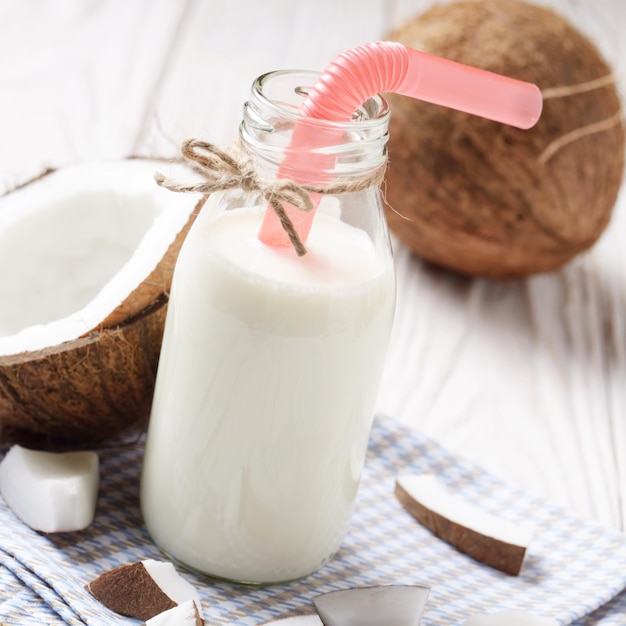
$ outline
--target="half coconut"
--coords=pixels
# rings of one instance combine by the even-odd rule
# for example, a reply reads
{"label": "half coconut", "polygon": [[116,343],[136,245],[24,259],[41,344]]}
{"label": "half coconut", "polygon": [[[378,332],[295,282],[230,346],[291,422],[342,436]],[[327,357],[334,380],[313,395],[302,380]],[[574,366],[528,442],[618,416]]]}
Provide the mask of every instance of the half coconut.
{"label": "half coconut", "polygon": [[153,159],[127,159],[113,162],[81,164],[50,172],[4,196],[0,201],[0,436],[3,440],[22,441],[97,443],[117,436],[130,427],[145,423],[149,415],[173,269],[181,244],[204,200],[200,195],[176,194],[156,186],[153,174],[158,170],[174,177],[191,173],[181,165]]}

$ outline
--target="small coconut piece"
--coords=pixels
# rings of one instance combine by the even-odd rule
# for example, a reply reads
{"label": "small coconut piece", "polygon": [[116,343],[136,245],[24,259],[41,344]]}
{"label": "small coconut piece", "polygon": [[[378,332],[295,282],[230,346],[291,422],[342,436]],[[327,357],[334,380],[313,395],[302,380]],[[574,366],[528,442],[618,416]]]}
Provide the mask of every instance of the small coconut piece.
{"label": "small coconut piece", "polygon": [[184,167],[150,159],[125,159],[120,161],[87,163],[55,170],[0,198],[0,292],[3,296],[0,311],[0,437],[12,443],[37,442],[37,448],[54,442],[97,442],[116,436],[133,425],[146,423],[149,414],[173,269],[181,244],[204,199],[196,194],[174,194],[156,185],[153,174],[159,170],[178,177]]}
{"label": "small coconut piece", "polygon": [[201,601],[195,588],[179,575],[172,563],[150,559],[108,570],[86,586],[87,590],[106,607],[119,614],[146,621],[163,612],[183,604],[188,601],[193,601],[201,615]]}
{"label": "small coconut piece", "polygon": [[200,613],[197,604],[192,600],[188,600],[151,618],[146,621],[146,626],[204,626],[205,622]]}
{"label": "small coconut piece", "polygon": [[462,626],[554,626],[558,626],[558,622],[550,618],[537,616],[523,611],[505,611],[496,613],[477,615],[471,617],[464,622]]}
{"label": "small coconut piece", "polygon": [[396,481],[395,494],[402,505],[411,515],[438,537],[478,561],[508,574],[519,575],[525,555],[533,534],[533,528],[525,524],[517,524],[488,513],[466,500],[451,493],[434,474],[399,476]]}
{"label": "small coconut piece", "polygon": [[13,445],[0,463],[0,492],[9,508],[26,524],[35,530],[47,533],[76,531],[84,529],[92,523],[95,513],[99,483],[99,463],[97,453],[88,451],[56,453],[28,449],[18,445]]}
{"label": "small coconut piece", "polygon": [[313,602],[324,626],[378,626],[383,623],[387,626],[419,626],[430,589],[426,586],[416,585],[390,585],[386,586],[359,587],[335,591],[314,597]]}

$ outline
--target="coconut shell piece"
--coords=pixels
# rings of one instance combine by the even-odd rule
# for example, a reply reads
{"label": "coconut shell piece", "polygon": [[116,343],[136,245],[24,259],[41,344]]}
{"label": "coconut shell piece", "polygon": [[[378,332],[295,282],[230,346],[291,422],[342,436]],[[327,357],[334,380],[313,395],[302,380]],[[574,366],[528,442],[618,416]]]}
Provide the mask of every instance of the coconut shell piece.
{"label": "coconut shell piece", "polygon": [[86,586],[87,590],[102,604],[118,614],[143,620],[145,621],[178,605],[161,589],[150,575],[142,562],[138,562],[107,571]]}
{"label": "coconut shell piece", "polygon": [[[154,202],[158,235],[140,241],[147,253],[139,255],[141,270],[124,271],[123,289],[104,291],[97,295],[114,293],[114,297],[96,309],[103,314],[97,318],[92,306],[87,330],[55,341],[19,349],[21,336],[17,334],[16,348],[0,349],[0,440],[53,450],[59,446],[92,445],[121,435],[130,428],[143,428],[149,417],[173,271],[180,247],[205,198],[186,197],[158,188],[152,177],[157,170],[169,170],[169,165],[160,160],[129,159],[104,165],[86,163],[75,175],[70,168],[49,172],[13,192],[16,196],[28,194],[28,202],[13,199],[14,205],[30,212],[33,204],[49,202],[47,190],[54,189],[61,202],[66,202],[65,196],[90,199],[88,194],[102,193],[127,211],[131,213],[134,201],[143,202],[141,208],[145,213],[146,203]],[[35,193],[38,185],[47,185],[46,191]],[[0,345],[6,346],[6,338],[0,336]]]}
{"label": "coconut shell piece", "polygon": [[412,48],[536,84],[544,94],[543,114],[532,130],[521,130],[394,94],[387,95],[391,107],[389,149],[390,162],[386,178],[386,215],[391,230],[405,245],[424,260],[462,274],[497,277],[526,275],[554,270],[594,244],[608,224],[623,178],[625,141],[621,102],[612,69],[594,44],[563,17],[550,9],[517,0],[465,0],[438,4],[401,26],[387,37]]}
{"label": "coconut shell piece", "polygon": [[147,560],[118,567],[107,571],[88,584],[86,588],[98,601],[111,610],[122,615],[146,621],[167,611],[182,605],[188,606],[187,602],[192,602],[196,608],[195,613],[202,624],[200,612],[200,599],[194,587],[179,575],[172,563],[147,559]]}
{"label": "coconut shell piece", "polygon": [[146,422],[149,416],[167,307],[167,299],[164,295],[146,311],[116,328],[97,330],[82,338],[38,351],[0,357],[0,421],[2,438],[6,440],[34,442],[44,445],[57,442],[97,443],[116,436],[132,425],[140,426]]}
{"label": "coconut shell piece", "polygon": [[396,481],[395,494],[402,506],[421,524],[438,537],[465,554],[482,563],[510,575],[518,575],[522,568],[528,546],[532,538],[533,530],[530,526],[514,523],[491,514],[448,491],[436,476],[426,474],[399,476]]}

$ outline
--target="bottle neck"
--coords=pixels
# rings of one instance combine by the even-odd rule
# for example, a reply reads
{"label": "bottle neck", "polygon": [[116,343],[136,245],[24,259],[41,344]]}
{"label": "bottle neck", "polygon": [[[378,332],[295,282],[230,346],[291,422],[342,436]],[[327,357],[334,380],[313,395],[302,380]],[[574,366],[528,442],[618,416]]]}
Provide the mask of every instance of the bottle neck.
{"label": "bottle neck", "polygon": [[315,84],[318,73],[302,71],[279,71],[263,75],[254,81],[249,99],[244,106],[243,120],[240,126],[240,136],[243,146],[251,156],[261,174],[270,177],[288,178],[302,184],[350,183],[365,176],[370,176],[385,165],[388,134],[389,108],[385,100],[379,96],[370,99],[359,108],[349,122],[336,122],[301,116],[299,110],[309,89]]}

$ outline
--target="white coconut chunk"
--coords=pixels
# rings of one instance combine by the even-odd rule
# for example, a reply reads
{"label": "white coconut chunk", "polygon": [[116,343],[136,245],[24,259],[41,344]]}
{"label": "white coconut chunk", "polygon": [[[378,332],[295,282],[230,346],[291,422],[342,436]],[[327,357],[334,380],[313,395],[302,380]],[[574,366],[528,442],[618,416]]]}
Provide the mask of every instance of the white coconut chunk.
{"label": "white coconut chunk", "polygon": [[23,522],[35,530],[50,533],[82,530],[92,523],[95,512],[99,483],[99,465],[97,453],[88,451],[59,453],[31,450],[15,444],[10,449],[0,464],[0,491],[6,503]]}
{"label": "white coconut chunk", "polygon": [[151,618],[146,621],[146,626],[201,626],[205,623],[200,613],[196,604],[192,599],[163,612]]}
{"label": "white coconut chunk", "polygon": [[476,615],[471,617],[464,622],[462,626],[558,626],[558,622],[550,618],[537,616],[523,611],[506,611],[497,613]]}
{"label": "white coconut chunk", "polygon": [[285,618],[266,623],[265,626],[269,626],[274,624],[278,626],[324,626],[320,618],[316,615],[306,615],[304,616],[300,616]]}
{"label": "white coconut chunk", "polygon": [[313,597],[312,601],[324,626],[381,626],[419,626],[430,590],[426,585],[384,585],[382,586],[357,587],[333,591]]}
{"label": "white coconut chunk", "polygon": [[200,611],[202,610],[200,597],[195,587],[183,578],[176,570],[173,564],[168,561],[160,561],[149,559],[141,562],[154,581],[168,597],[172,599],[178,605],[182,604],[190,600],[194,601]]}
{"label": "white coconut chunk", "polygon": [[525,523],[515,523],[492,514],[463,498],[450,492],[435,475],[423,474],[399,476],[396,481],[396,495],[404,508],[422,524],[443,540],[479,561],[509,574],[517,575],[521,569],[527,548],[531,542],[534,531],[533,526]]}

